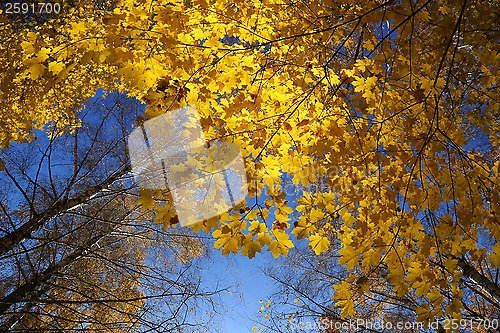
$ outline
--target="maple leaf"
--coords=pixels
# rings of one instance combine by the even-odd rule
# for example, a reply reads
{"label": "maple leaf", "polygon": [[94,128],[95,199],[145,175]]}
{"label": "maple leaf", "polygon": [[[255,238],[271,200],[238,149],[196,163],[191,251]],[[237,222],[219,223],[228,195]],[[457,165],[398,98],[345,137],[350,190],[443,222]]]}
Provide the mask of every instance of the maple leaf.
{"label": "maple leaf", "polygon": [[154,204],[153,193],[153,191],[148,189],[142,189],[140,190],[139,191],[139,199],[137,200],[137,204],[142,206],[142,209],[145,210],[153,208]]}
{"label": "maple leaf", "polygon": [[23,41],[21,44],[21,46],[23,49],[25,54],[31,54],[35,52],[35,48],[33,46],[31,42],[27,41]]}
{"label": "maple leaf", "polygon": [[71,29],[69,29],[69,32],[73,35],[78,35],[86,30],[86,26],[84,21],[76,23],[71,23]]}
{"label": "maple leaf", "polygon": [[39,63],[33,63],[33,64],[29,66],[28,72],[30,73],[30,78],[33,80],[35,80],[42,76],[45,70],[45,66]]}
{"label": "maple leaf", "polygon": [[64,63],[58,62],[50,62],[48,66],[49,71],[53,73],[55,75],[59,74],[65,67]]}
{"label": "maple leaf", "polygon": [[272,240],[271,236],[266,232],[260,232],[259,234],[258,232],[257,238],[256,240],[263,246],[270,243]]}
{"label": "maple leaf", "polygon": [[329,247],[330,247],[330,243],[329,239],[325,237],[318,234],[316,234],[309,237],[310,245],[310,246],[314,251],[317,255],[318,255],[324,252],[328,251]]}
{"label": "maple leaf", "polygon": [[423,304],[416,309],[416,313],[418,317],[417,316],[418,321],[425,322],[429,322],[429,321],[431,318],[432,314],[430,308],[428,304]]}
{"label": "maple leaf", "polygon": [[287,255],[288,253],[288,249],[294,247],[294,245],[289,238],[287,234],[281,231],[276,230],[272,230],[272,233],[276,240],[272,240],[268,245],[268,249],[272,252],[272,255],[276,258],[280,256],[281,255]]}
{"label": "maple leaf", "polygon": [[500,268],[500,243],[497,243],[493,248],[493,254],[491,254],[489,258],[491,263],[496,266]]}
{"label": "maple leaf", "polygon": [[254,258],[256,253],[259,252],[260,254],[262,246],[260,241],[255,241],[251,235],[246,235],[243,244],[244,244],[242,249],[241,252],[242,255],[247,256],[251,259],[252,258]]}

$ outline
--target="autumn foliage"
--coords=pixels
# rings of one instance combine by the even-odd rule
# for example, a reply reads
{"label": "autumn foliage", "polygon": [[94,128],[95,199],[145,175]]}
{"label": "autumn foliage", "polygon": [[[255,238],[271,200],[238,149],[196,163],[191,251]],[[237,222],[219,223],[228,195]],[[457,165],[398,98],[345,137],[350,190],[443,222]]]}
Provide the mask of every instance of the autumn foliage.
{"label": "autumn foliage", "polygon": [[[498,272],[500,264],[500,161],[492,152],[499,147],[500,121],[498,71],[500,60],[498,20],[499,2],[483,0],[413,1],[301,1],[279,0],[249,1],[119,1],[98,7],[86,0],[63,8],[62,14],[42,22],[20,22],[2,15],[0,144],[5,147],[13,141],[30,140],[33,129],[43,129],[48,122],[70,131],[79,125],[77,108],[99,88],[127,93],[147,104],[145,115],[148,119],[188,104],[197,106],[207,140],[231,141],[241,147],[245,158],[250,193],[245,204],[214,219],[201,222],[192,228],[211,232],[223,254],[238,253],[251,257],[265,248],[275,256],[286,255],[298,240],[305,239],[315,254],[338,250],[339,261],[351,274],[338,284],[334,295],[343,317],[357,313],[355,301],[383,271],[395,295],[413,293],[418,297],[417,318],[423,322],[446,316],[460,319],[463,307],[475,307],[471,300],[461,300],[464,294],[476,289],[476,296],[496,308],[500,307]],[[145,208],[156,211],[155,221],[167,227],[177,222],[168,204],[168,193],[142,190],[140,199]]]}

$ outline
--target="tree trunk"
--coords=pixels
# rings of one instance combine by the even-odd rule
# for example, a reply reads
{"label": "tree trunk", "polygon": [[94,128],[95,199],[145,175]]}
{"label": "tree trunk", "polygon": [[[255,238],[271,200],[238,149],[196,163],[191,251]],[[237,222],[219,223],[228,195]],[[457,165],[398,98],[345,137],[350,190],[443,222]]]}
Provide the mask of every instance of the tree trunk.
{"label": "tree trunk", "polygon": [[43,225],[56,216],[61,213],[71,209],[89,200],[93,196],[97,194],[125,175],[131,170],[130,167],[125,167],[124,169],[112,175],[103,182],[71,198],[56,202],[54,205],[44,212],[34,216],[26,223],[12,232],[0,238],[0,255],[3,255],[24,240],[30,237],[35,231],[40,229]]}
{"label": "tree trunk", "polygon": [[48,268],[41,273],[35,275],[28,281],[1,299],[0,300],[0,316],[6,312],[12,304],[17,303],[31,302],[35,301],[37,289],[50,279],[55,273],[59,272],[77,260],[82,256],[93,246],[100,240],[107,236],[109,232],[102,235],[96,236],[90,240],[86,246],[83,246],[52,266]]}
{"label": "tree trunk", "polygon": [[464,260],[460,258],[453,258],[458,260],[458,264],[462,271],[464,276],[477,286],[481,291],[487,295],[490,301],[495,307],[500,308],[500,286],[497,284],[491,281],[485,276],[478,271]]}

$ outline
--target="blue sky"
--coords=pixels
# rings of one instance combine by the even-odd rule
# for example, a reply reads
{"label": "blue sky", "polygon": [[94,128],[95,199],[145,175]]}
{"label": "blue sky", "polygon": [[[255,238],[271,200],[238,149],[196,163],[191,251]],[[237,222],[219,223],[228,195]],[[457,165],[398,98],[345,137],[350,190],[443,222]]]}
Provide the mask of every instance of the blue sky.
{"label": "blue sky", "polygon": [[211,254],[210,258],[206,259],[206,269],[202,274],[202,281],[209,284],[219,281],[223,285],[230,286],[233,293],[224,293],[220,300],[221,302],[220,313],[215,316],[215,325],[209,333],[216,332],[237,333],[250,332],[253,326],[260,326],[255,320],[262,321],[264,313],[259,313],[259,309],[263,304],[258,301],[262,300],[266,303],[273,291],[272,281],[264,275],[262,271],[267,265],[279,262],[269,253],[264,251],[261,254],[257,253],[255,258],[251,259],[238,255],[229,254],[228,256],[222,256],[219,250],[214,249]]}

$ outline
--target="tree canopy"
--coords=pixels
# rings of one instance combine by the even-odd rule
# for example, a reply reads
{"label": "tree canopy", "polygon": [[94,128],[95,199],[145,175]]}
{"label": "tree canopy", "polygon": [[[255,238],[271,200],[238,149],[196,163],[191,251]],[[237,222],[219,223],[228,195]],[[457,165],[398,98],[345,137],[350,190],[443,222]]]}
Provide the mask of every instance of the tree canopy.
{"label": "tree canopy", "polygon": [[[146,104],[145,118],[151,118],[189,104],[197,107],[206,139],[232,142],[241,147],[245,159],[249,193],[246,203],[227,213],[192,226],[195,231],[211,232],[223,254],[236,253],[252,257],[265,248],[276,257],[286,254],[302,238],[317,255],[334,250],[348,274],[335,285],[334,297],[343,317],[356,315],[356,302],[382,274],[396,296],[415,295],[418,319],[425,322],[444,317],[461,318],[464,309],[475,306],[462,298],[469,291],[498,310],[500,306],[498,271],[500,264],[500,163],[498,155],[500,120],[498,77],[500,58],[499,2],[486,0],[410,1],[295,0],[229,1],[207,0],[139,1],[122,0],[108,3],[82,1],[64,5],[60,14],[40,19],[20,19],[2,14],[0,144],[6,148],[11,142],[32,140],[33,129],[43,129],[51,122],[60,130],[74,131],[79,127],[78,107],[99,88],[126,93]],[[142,190],[140,204],[156,214],[155,221],[167,227],[177,223],[166,192]]]}

